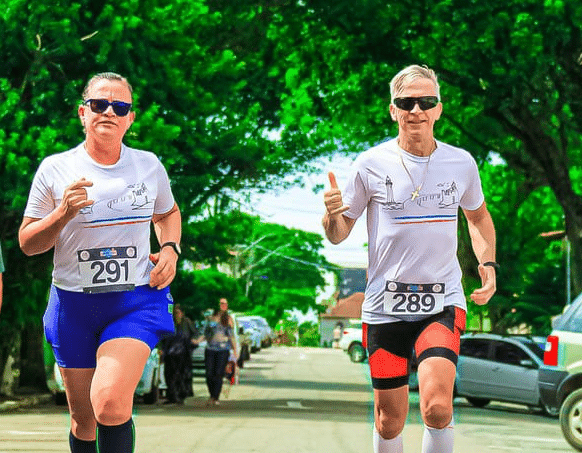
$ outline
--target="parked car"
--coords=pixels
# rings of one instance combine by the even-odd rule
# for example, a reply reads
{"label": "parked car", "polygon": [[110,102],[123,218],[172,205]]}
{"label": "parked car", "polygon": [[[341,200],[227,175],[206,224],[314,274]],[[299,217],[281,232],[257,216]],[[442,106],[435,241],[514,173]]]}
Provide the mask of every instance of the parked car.
{"label": "parked car", "polygon": [[339,342],[339,348],[347,352],[352,362],[363,362],[367,357],[367,352],[362,343],[362,320],[349,320],[348,325],[343,330]]}
{"label": "parked car", "polygon": [[461,336],[460,353],[458,361],[455,388],[456,396],[465,397],[473,406],[482,407],[494,400],[523,404],[532,407],[538,407],[547,413],[551,413],[551,409],[542,402],[538,386],[538,376],[540,368],[543,364],[543,351],[534,340],[525,336],[506,336],[491,334],[466,334]]}
{"label": "parked car", "polygon": [[541,398],[545,405],[559,412],[560,425],[565,438],[577,451],[582,451],[582,294],[574,300],[554,322],[553,329],[546,342],[544,357],[544,363],[540,370],[539,377],[539,387]]}
{"label": "parked car", "polygon": [[238,320],[240,328],[243,328],[242,332],[248,337],[249,341],[250,352],[255,353],[261,349],[261,332],[259,327],[255,320],[249,318],[243,317],[239,317]]}
{"label": "parked car", "polygon": [[253,315],[249,315],[244,317],[245,319],[249,319],[255,322],[260,331],[261,335],[261,347],[264,348],[270,347],[275,340],[276,339],[276,335],[266,320],[266,319],[261,316]]}

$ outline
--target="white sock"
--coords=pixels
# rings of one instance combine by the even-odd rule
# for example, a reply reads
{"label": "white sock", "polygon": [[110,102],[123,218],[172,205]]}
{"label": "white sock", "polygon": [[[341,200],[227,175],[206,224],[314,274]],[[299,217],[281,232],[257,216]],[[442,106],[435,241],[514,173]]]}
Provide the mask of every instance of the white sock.
{"label": "white sock", "polygon": [[422,453],[452,453],[454,444],[454,420],[452,419],[448,426],[442,429],[437,429],[429,427],[425,425],[422,447]]}
{"label": "white sock", "polygon": [[403,444],[402,433],[392,439],[383,439],[378,432],[378,431],[374,425],[373,434],[373,453],[403,453]]}

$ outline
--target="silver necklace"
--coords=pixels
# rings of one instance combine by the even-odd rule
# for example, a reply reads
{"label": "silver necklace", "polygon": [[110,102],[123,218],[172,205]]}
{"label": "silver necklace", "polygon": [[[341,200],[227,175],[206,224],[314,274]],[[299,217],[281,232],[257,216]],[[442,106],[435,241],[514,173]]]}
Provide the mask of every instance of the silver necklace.
{"label": "silver necklace", "polygon": [[411,200],[413,201],[420,196],[420,191],[425,183],[432,154],[433,153],[429,154],[426,166],[425,167],[424,175],[421,183],[417,187],[410,172],[404,162],[402,154],[398,146],[397,151],[399,155],[402,164],[412,184],[414,189],[411,193]]}

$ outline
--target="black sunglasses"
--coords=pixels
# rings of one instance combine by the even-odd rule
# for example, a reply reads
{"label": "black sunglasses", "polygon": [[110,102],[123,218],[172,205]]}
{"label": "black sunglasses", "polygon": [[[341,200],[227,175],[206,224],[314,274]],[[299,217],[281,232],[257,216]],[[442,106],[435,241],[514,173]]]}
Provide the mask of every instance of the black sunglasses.
{"label": "black sunglasses", "polygon": [[440,100],[435,96],[423,96],[421,97],[414,97],[394,98],[393,101],[394,105],[400,109],[407,111],[412,111],[417,103],[419,107],[423,111],[431,109],[437,106]]}
{"label": "black sunglasses", "polygon": [[109,106],[112,106],[114,113],[118,116],[126,116],[129,112],[133,104],[119,101],[115,101],[111,102],[105,99],[90,99],[83,102],[91,107],[92,112],[101,114],[107,110]]}

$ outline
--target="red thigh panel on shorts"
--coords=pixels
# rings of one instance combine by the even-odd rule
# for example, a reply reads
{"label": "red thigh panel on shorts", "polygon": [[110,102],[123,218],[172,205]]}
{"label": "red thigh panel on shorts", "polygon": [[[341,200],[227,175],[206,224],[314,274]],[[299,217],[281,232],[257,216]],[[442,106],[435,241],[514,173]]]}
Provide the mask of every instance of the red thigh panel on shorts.
{"label": "red thigh panel on shorts", "polygon": [[389,378],[405,376],[408,372],[408,361],[406,358],[400,357],[383,349],[377,349],[369,358],[369,364],[372,378]]}
{"label": "red thigh panel on shorts", "polygon": [[456,364],[460,346],[460,335],[464,331],[466,319],[466,315],[465,311],[457,307],[452,307],[445,312],[445,316],[428,324],[422,331],[415,342],[415,350],[417,357],[421,360],[432,356],[448,358]]}

